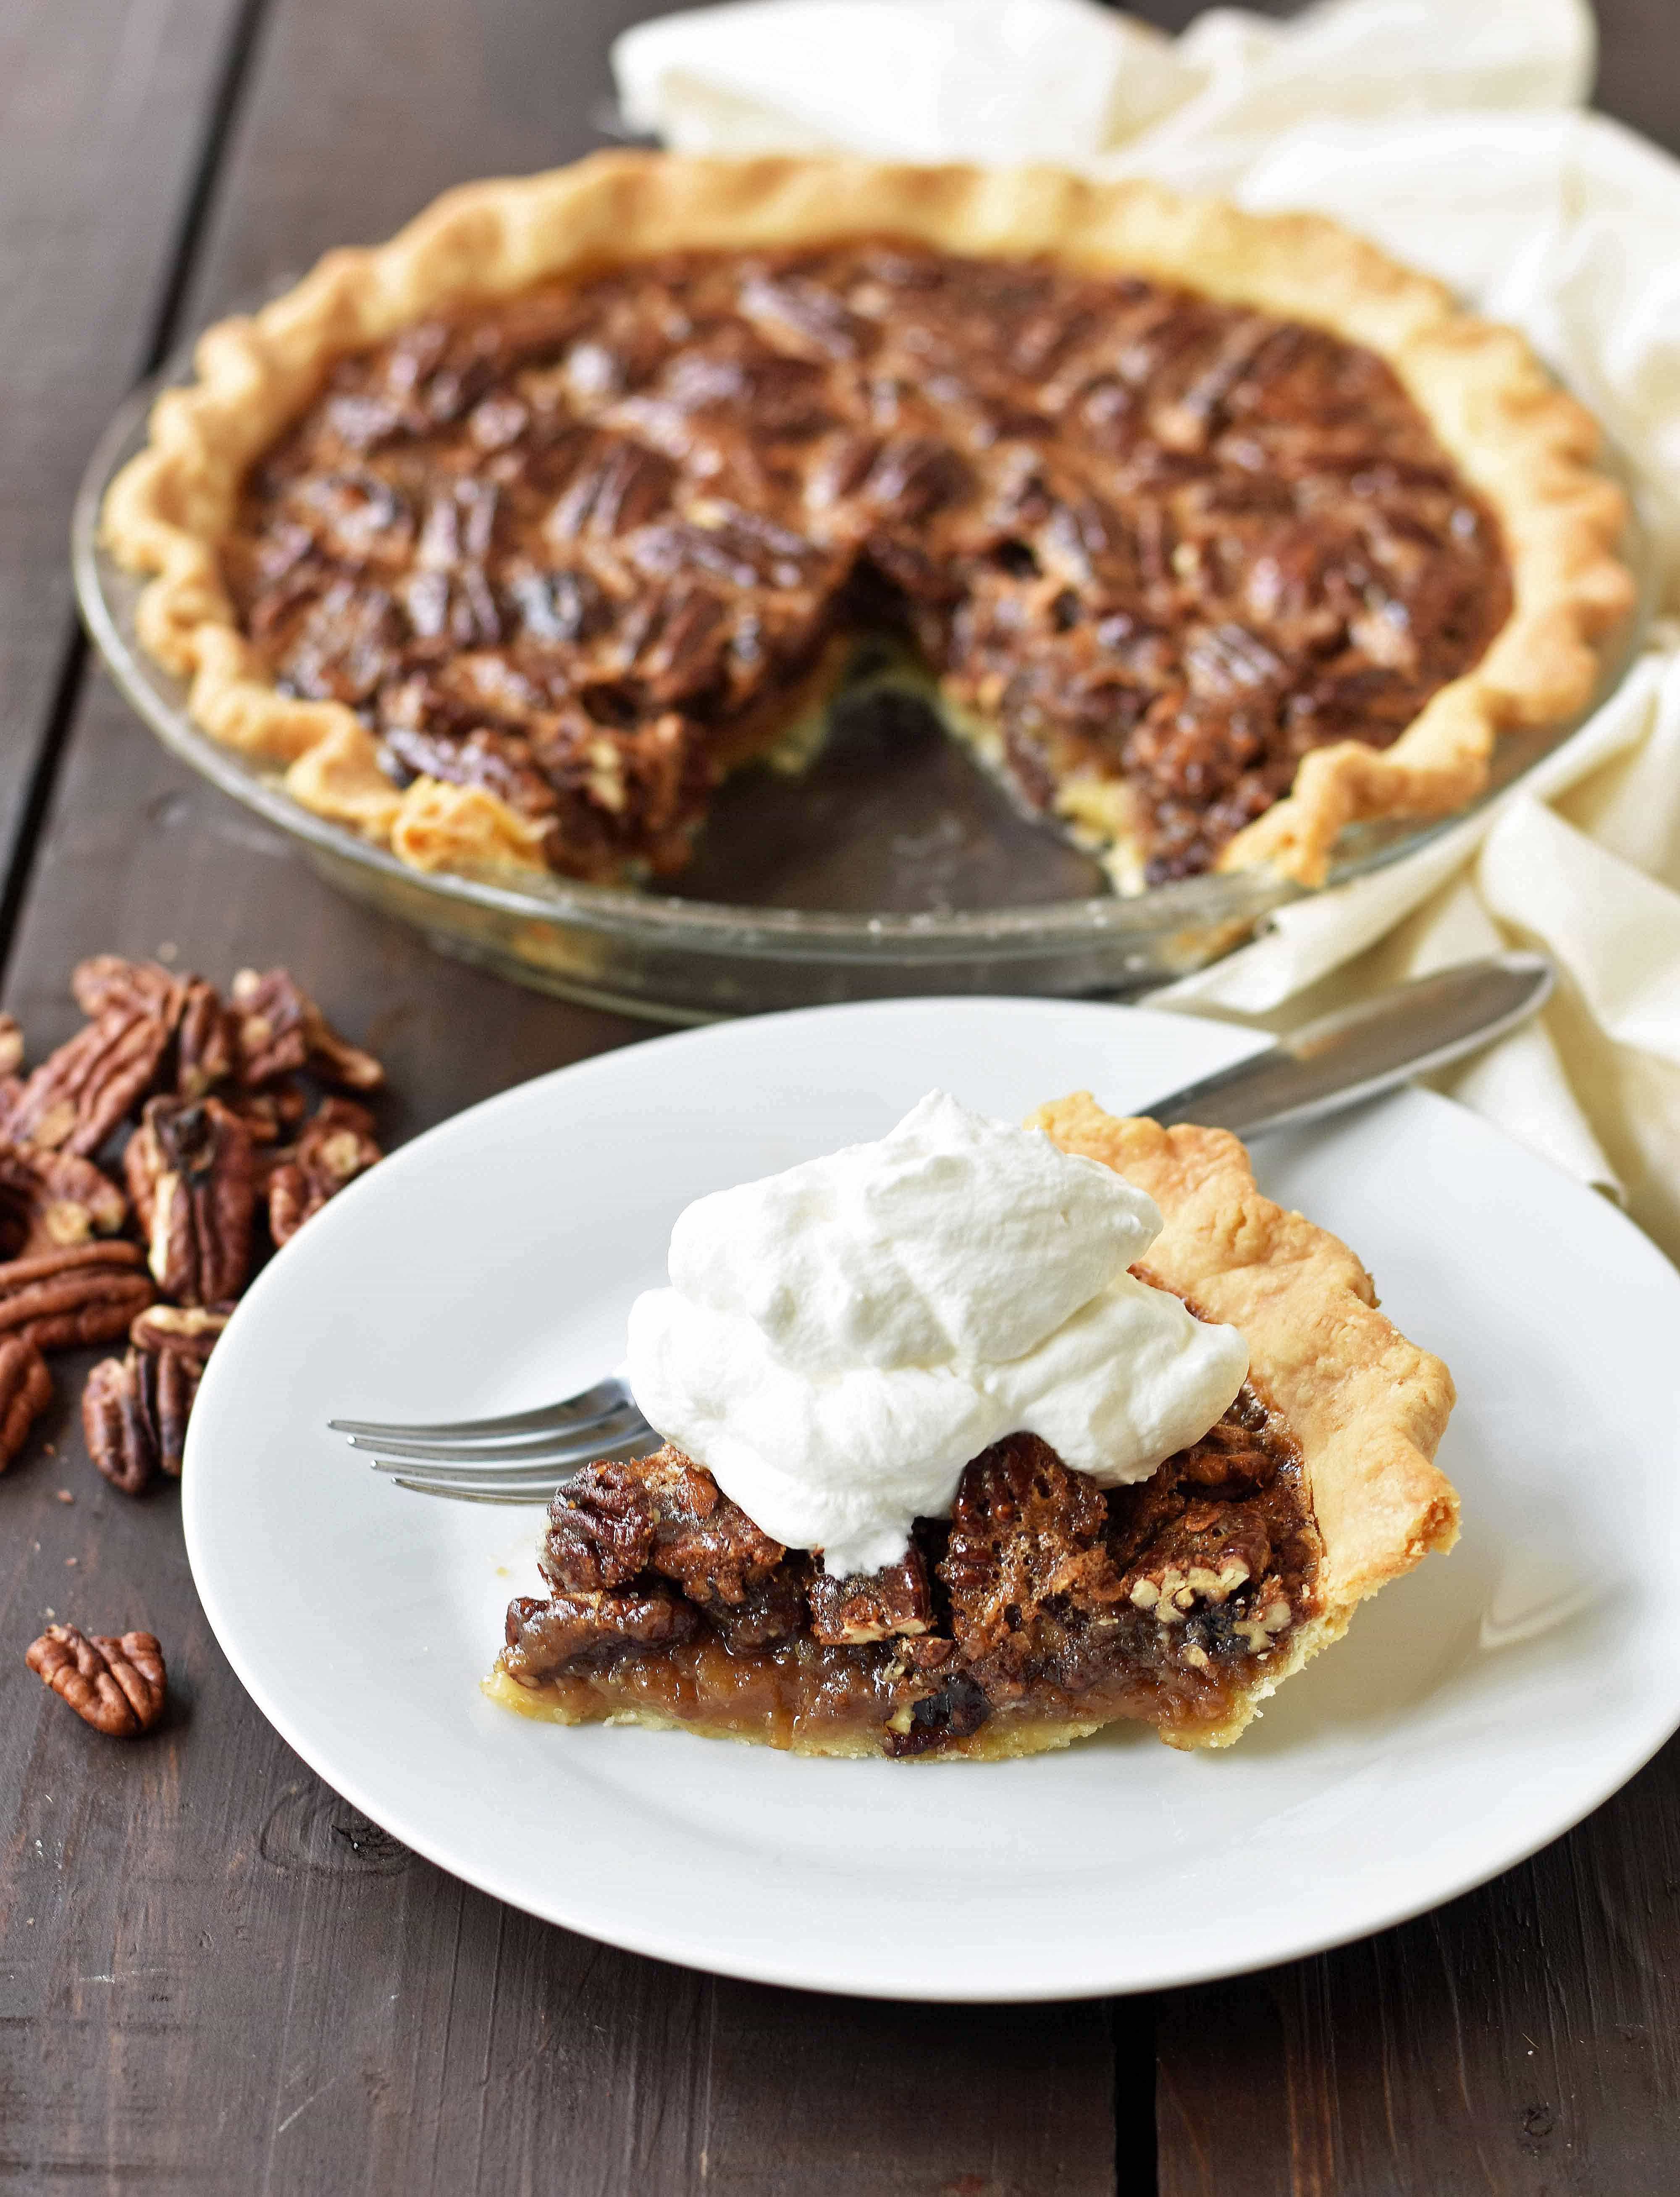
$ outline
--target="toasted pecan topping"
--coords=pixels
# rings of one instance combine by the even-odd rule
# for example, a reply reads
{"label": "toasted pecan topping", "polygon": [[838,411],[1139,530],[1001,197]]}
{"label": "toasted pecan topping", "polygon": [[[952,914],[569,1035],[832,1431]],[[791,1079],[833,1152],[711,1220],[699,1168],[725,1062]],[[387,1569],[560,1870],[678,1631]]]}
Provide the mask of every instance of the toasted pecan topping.
{"label": "toasted pecan topping", "polygon": [[807,1584],[812,1635],[826,1644],[860,1643],[927,1633],[933,1620],[932,1600],[925,1562],[920,1550],[912,1545],[901,1562],[871,1574],[833,1576],[825,1570],[818,1571]]}
{"label": "toasted pecan topping", "polygon": [[1016,791],[1040,809],[1069,776],[1123,781],[1135,794],[1153,878],[1198,872],[1287,788],[1307,751],[1348,738],[1387,746],[1440,687],[1474,664],[1509,613],[1511,590],[1498,525],[1384,361],[1324,330],[1133,276],[959,257],[914,244],[868,239],[812,249],[675,254],[429,319],[336,366],[316,402],[254,470],[225,560],[244,627],[288,693],[348,704],[376,728],[389,771],[487,790],[533,825],[550,862],[583,877],[680,864],[712,785],[755,710],[798,688],[834,633],[882,622],[907,633],[959,702],[994,722]]}

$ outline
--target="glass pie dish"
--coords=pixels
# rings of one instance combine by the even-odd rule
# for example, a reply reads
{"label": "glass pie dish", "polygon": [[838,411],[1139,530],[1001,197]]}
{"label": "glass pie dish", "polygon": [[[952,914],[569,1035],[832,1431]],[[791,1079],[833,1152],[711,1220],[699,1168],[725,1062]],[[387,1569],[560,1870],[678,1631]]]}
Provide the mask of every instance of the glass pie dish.
{"label": "glass pie dish", "polygon": [[[185,357],[136,391],[112,420],[92,456],[74,508],[72,560],[84,620],[117,686],[173,755],[301,845],[314,867],[335,887],[419,929],[436,948],[533,988],[613,1011],[681,1023],[832,1001],[908,995],[1022,994],[1105,998],[1133,994],[1196,971],[1248,940],[1268,914],[1306,889],[1260,869],[1198,876],[1124,897],[1114,894],[1098,861],[1020,813],[889,664],[866,658],[831,706],[820,751],[797,774],[762,764],[737,772],[715,797],[696,856],[673,890],[600,886],[571,880],[424,872],[293,801],[280,783],[192,723],[184,685],[144,653],[133,618],[142,582],[118,565],[98,541],[99,511],[112,476],[141,446],[157,389],[192,372]],[[1399,859],[1462,819],[1366,826],[1345,833],[1326,884],[1333,886]],[[1653,567],[1637,528],[1623,550],[1640,583],[1637,609],[1602,646],[1597,708],[1625,675],[1653,606]],[[1492,799],[1576,728],[1579,716],[1536,733],[1502,736],[1485,801]]]}

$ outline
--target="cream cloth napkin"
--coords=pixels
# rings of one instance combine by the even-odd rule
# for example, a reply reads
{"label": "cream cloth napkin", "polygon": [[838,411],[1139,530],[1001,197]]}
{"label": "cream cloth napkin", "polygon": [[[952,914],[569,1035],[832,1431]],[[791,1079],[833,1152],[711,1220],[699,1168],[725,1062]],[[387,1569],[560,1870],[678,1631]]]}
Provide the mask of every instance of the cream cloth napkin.
{"label": "cream cloth napkin", "polygon": [[[1595,62],[1595,23],[1583,0],[1329,0],[1283,25],[1224,8],[1204,14],[1177,41],[1081,0],[747,0],[642,24],[619,39],[613,60],[626,118],[685,151],[841,150],[922,159],[1054,160],[1104,176],[1144,174],[1262,208],[1325,211],[1444,279],[1488,314],[1516,323],[1602,420],[1633,472],[1659,597],[1680,614],[1680,162],[1584,107]],[[1444,1088],[1580,1179],[1605,1187],[1680,1259],[1680,621],[1666,617],[1615,696],[1532,773],[1485,810],[1386,870],[1284,908],[1248,947],[1153,996],[1158,1003],[1284,1028],[1376,984],[1518,941],[1543,944],[1564,972],[1560,996],[1544,1018],[1442,1080]]]}

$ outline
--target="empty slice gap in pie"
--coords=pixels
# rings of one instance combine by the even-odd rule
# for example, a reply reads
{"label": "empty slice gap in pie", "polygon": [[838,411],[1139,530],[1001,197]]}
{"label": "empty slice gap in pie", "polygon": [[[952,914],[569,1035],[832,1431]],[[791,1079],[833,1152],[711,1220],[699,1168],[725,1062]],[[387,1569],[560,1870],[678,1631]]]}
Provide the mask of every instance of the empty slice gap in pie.
{"label": "empty slice gap in pie", "polygon": [[1253,215],[1136,183],[795,159],[719,162],[613,154],[547,175],[454,191],[382,248],[333,253],[287,296],[202,339],[196,383],[159,399],[148,446],[112,486],[105,536],[121,559],[156,577],[137,613],[144,646],[190,684],[198,722],[285,780],[298,801],[382,840],[417,867],[534,867],[603,883],[679,870],[723,775],[779,748],[834,690],[860,636],[889,637],[937,691],[945,718],[1022,803],[1103,854],[1121,890],[1256,863],[1316,883],[1348,825],[1451,812],[1483,788],[1498,732],[1561,722],[1590,694],[1600,638],[1629,606],[1620,493],[1594,468],[1596,429],[1513,333],[1463,312],[1443,289],[1320,218]]}
{"label": "empty slice gap in pie", "polygon": [[1111,1117],[1081,1093],[1035,1117],[1057,1146],[1108,1165],[1155,1199],[1165,1220],[1140,1278],[1178,1295],[1198,1316],[1237,1328],[1250,1354],[1248,1381],[1218,1423],[1142,1482],[1104,1490],[1033,1435],[1012,1434],[966,1465],[949,1519],[918,1520],[904,1559],[867,1577],[839,1578],[762,1532],[704,1469],[670,1446],[646,1458],[594,1464],[556,1495],[541,1562],[549,1592],[513,1602],[490,1696],[529,1717],[673,1727],[810,1754],[924,1759],[1007,1757],[1061,1747],[1118,1720],[1144,1722],[1178,1748],[1229,1745],[1280,1683],[1344,1632],[1358,1603],[1457,1538],[1458,1498],[1433,1459],[1455,1396],[1445,1365],[1403,1337],[1378,1309],[1370,1278],[1345,1244],[1260,1194],[1238,1140],[1220,1131]]}

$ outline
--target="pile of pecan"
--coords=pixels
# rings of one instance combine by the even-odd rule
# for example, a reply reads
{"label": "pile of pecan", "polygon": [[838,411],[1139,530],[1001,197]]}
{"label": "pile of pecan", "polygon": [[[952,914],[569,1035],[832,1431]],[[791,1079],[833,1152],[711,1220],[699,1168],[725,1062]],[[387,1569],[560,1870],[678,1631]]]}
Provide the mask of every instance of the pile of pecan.
{"label": "pile of pecan", "polygon": [[226,1000],[204,978],[102,954],[78,965],[71,984],[84,1026],[26,1076],[22,1035],[11,1017],[0,1017],[0,1472],[14,1458],[53,1391],[43,1353],[126,1340],[126,1350],[93,1366],[82,1396],[86,1438],[97,1469],[123,1493],[139,1494],[159,1473],[179,1475],[186,1423],[206,1365],[234,1305],[270,1245],[282,1245],[339,1189],[382,1156],[363,1098],[384,1083],[380,1063],[339,1037],[287,971],[240,971]]}

